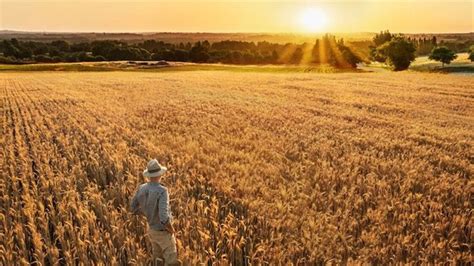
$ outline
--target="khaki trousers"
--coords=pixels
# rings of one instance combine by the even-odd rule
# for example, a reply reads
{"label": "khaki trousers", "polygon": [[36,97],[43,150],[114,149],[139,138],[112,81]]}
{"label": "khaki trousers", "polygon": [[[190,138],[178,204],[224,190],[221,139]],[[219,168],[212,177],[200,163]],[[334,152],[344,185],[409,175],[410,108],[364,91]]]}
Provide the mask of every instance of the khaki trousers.
{"label": "khaki trousers", "polygon": [[148,229],[148,235],[152,244],[153,254],[153,259],[155,263],[159,259],[164,261],[164,265],[180,265],[180,261],[178,261],[177,257],[176,238],[167,231],[157,231],[152,229]]}

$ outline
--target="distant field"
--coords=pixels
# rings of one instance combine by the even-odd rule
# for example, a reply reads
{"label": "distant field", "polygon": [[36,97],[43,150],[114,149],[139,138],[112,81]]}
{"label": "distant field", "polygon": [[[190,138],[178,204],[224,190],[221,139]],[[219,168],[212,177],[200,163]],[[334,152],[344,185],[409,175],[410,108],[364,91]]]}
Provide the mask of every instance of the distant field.
{"label": "distant field", "polygon": [[[259,42],[264,41],[278,43],[285,43],[292,42],[297,43],[314,42],[316,38],[321,37],[324,33],[316,34],[275,33],[191,33],[169,32],[145,33],[105,33],[101,32],[95,33],[76,33],[72,32],[68,33],[42,32],[3,31],[0,30],[0,40],[15,38],[19,40],[32,41],[40,41],[49,42],[57,40],[65,40],[71,42],[79,42],[99,40],[111,40],[124,41],[129,43],[140,42],[144,40],[158,40],[170,43],[193,42],[208,40],[210,42],[215,42],[227,40]],[[358,41],[371,39],[376,33],[363,32],[359,33],[336,33],[337,38],[343,38],[348,41]],[[459,34],[464,39],[470,35],[465,34]]]}
{"label": "distant field", "polygon": [[[79,42],[99,40],[112,40],[125,41],[130,43],[143,41],[145,39],[152,39],[172,43],[204,41],[216,42],[226,40],[250,41],[255,42],[264,41],[280,43],[285,43],[292,42],[296,43],[313,42],[316,38],[320,38],[324,33],[316,34],[272,33],[190,33],[168,32],[146,33],[106,33],[102,32],[80,33],[41,32],[3,31],[0,30],[0,40],[15,38],[19,40],[32,41],[40,41],[49,42],[57,40],[65,40],[71,42]],[[406,36],[413,38],[426,38],[430,39],[435,35],[439,41],[465,41],[474,40],[474,33],[458,33],[436,34],[424,33],[426,34],[406,34]],[[358,33],[333,33],[339,38],[343,38],[347,41],[359,41],[372,39],[376,33],[374,32],[360,32]]]}
{"label": "distant field", "polygon": [[[131,65],[124,61],[113,61],[115,62],[75,63],[53,63],[14,65],[4,65],[0,64],[0,72],[5,71],[70,71],[74,72],[79,71],[91,72],[100,71],[146,71],[151,72],[184,71],[199,71],[203,70],[210,71],[256,72],[283,73],[311,72],[318,73],[363,72],[386,72],[390,71],[389,67],[385,64],[375,63],[365,66],[363,66],[356,70],[346,69],[339,69],[329,66],[309,66],[303,65],[299,66],[291,65],[237,65],[215,64],[203,64],[171,62],[169,66],[152,66],[153,62],[149,62],[150,66]],[[457,73],[474,75],[474,63],[469,60],[467,53],[462,53],[450,64],[442,68],[440,63],[435,61],[429,60],[427,56],[417,58],[410,67],[410,70],[424,72]]]}
{"label": "distant field", "polygon": [[[469,60],[467,53],[461,53],[450,65],[446,64],[443,68],[441,63],[436,61],[430,60],[429,61],[428,56],[418,57],[416,59],[411,65],[409,69],[414,71],[421,72],[428,72],[451,73],[456,73],[470,75],[474,75],[474,63]],[[360,70],[368,71],[373,72],[387,72],[391,71],[389,67],[385,64],[374,62],[369,65],[361,67]]]}
{"label": "distant field", "polygon": [[438,62],[428,59],[428,56],[420,57],[417,58],[410,68],[410,69],[418,71],[431,71],[446,72],[450,73],[455,72],[469,72],[474,74],[474,62],[472,62],[468,59],[469,55],[467,53],[458,54],[458,58],[456,58],[452,63],[448,65],[446,64],[444,68],[442,68],[442,63]]}
{"label": "distant field", "polygon": [[152,249],[144,236],[145,222],[130,215],[126,209],[131,195],[144,178],[141,174],[149,158],[158,157],[171,171],[163,182],[170,188],[177,231],[178,251],[185,262],[195,266],[200,262],[240,265],[280,264],[361,263],[381,264],[419,262],[434,264],[472,261],[472,215],[474,124],[474,90],[471,77],[424,73],[342,73],[336,74],[274,73],[226,71],[189,71],[185,72],[0,72],[2,123],[1,219],[0,265],[27,264],[35,261],[46,265],[60,261],[69,265],[82,261],[94,264],[145,263]]}
{"label": "distant field", "polygon": [[125,61],[113,61],[111,62],[77,63],[55,63],[8,65],[0,65],[0,72],[25,71],[53,71],[82,72],[115,71],[128,71],[135,72],[139,71],[152,72],[201,71],[220,71],[243,72],[259,72],[282,73],[305,73],[309,72],[322,73],[332,73],[357,72],[360,70],[348,69],[338,69],[328,65],[311,66],[303,65],[299,66],[295,65],[238,65],[216,64],[199,64],[191,63],[169,62],[168,66],[154,65],[154,62],[139,62],[150,65],[144,65],[130,64]]}

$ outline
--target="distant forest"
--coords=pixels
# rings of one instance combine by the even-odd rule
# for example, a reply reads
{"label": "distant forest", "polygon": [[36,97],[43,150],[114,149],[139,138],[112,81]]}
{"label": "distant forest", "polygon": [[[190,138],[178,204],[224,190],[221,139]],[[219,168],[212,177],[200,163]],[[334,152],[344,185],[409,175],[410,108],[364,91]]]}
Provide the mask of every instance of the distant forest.
{"label": "distant forest", "polygon": [[207,41],[190,42],[176,44],[153,40],[146,40],[142,42],[130,44],[114,40],[106,40],[87,42],[72,43],[62,40],[58,40],[50,42],[20,41],[16,39],[6,40],[0,43],[0,51],[3,55],[2,59],[4,63],[27,62],[83,62],[130,60],[138,61],[159,60],[202,63],[248,64],[328,64],[340,68],[353,68],[364,59],[343,42],[344,40],[331,35],[324,35],[312,44],[308,43],[298,44],[291,43],[283,44],[266,42],[228,41],[222,41],[211,43]]}
{"label": "distant forest", "polygon": [[[97,40],[74,42],[64,40],[42,41],[19,40],[15,38],[0,41],[0,63],[9,63],[13,64],[24,63],[85,62],[128,60],[141,61],[173,61],[203,63],[248,64],[328,64],[340,68],[355,68],[357,63],[369,60],[371,48],[377,40],[377,36],[382,36],[383,32],[370,40],[366,40],[347,42],[340,38],[327,34],[320,37],[313,43],[306,42],[301,44],[289,43],[273,43],[265,41],[250,41],[228,40],[212,42],[204,41],[172,43],[158,40],[144,40],[140,42],[130,42],[115,40]],[[430,37],[409,35],[405,37],[415,45],[417,56],[428,55],[434,47],[441,45],[447,47],[455,52],[466,52],[474,43],[472,39],[462,40],[444,40],[438,41],[436,36]]]}

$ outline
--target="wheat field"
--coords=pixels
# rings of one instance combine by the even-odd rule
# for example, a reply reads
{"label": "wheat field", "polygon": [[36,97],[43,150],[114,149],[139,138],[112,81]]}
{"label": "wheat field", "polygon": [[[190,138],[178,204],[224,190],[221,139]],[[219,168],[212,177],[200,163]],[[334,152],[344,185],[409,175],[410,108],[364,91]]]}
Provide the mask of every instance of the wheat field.
{"label": "wheat field", "polygon": [[152,247],[145,236],[146,221],[127,212],[130,197],[139,184],[146,181],[141,174],[148,160],[155,157],[171,170],[162,182],[170,189],[179,256],[187,264],[249,265],[276,264],[312,265],[323,263],[448,263],[472,261],[473,239],[474,88],[472,77],[414,73],[356,73],[322,74],[288,73],[242,73],[226,71],[160,72],[85,72],[0,73],[2,125],[2,154],[0,234],[0,265],[33,263],[50,264],[143,264],[148,262]]}

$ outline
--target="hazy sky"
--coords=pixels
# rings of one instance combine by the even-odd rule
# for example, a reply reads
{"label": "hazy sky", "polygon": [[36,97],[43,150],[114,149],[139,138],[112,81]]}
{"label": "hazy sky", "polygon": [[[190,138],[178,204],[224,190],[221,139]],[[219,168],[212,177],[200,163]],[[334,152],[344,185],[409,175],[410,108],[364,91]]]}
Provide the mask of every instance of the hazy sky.
{"label": "hazy sky", "polygon": [[268,0],[244,1],[205,1],[191,0],[183,1],[141,0],[137,1],[109,0],[28,0],[0,0],[0,29],[40,31],[153,32],[169,31],[190,32],[293,32],[306,31],[313,27],[316,32],[372,32],[387,29],[396,32],[473,32],[474,9],[473,0],[454,1],[446,0],[417,1],[411,0],[389,1],[384,0],[306,1],[274,1]]}

